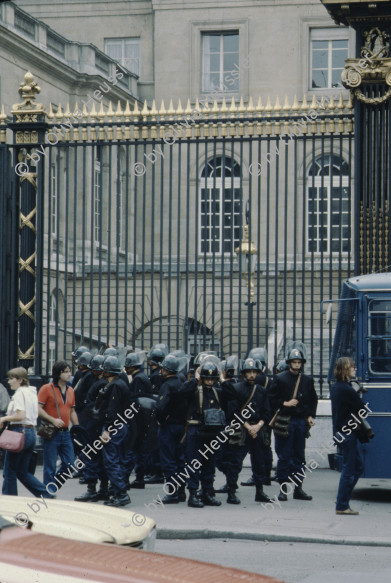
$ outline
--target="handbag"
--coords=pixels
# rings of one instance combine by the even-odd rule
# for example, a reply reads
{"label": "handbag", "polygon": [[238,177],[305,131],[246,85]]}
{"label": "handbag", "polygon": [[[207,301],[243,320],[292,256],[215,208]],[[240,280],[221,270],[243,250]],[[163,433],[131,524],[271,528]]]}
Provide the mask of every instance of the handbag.
{"label": "handbag", "polygon": [[361,443],[369,443],[369,442],[371,438],[372,440],[375,435],[372,428],[369,423],[366,419],[361,418],[361,421],[357,428],[354,431],[354,432]]}
{"label": "handbag", "polygon": [[8,429],[4,429],[0,437],[0,448],[14,453],[18,453],[22,451],[24,447],[25,441],[25,431],[21,432]]}
{"label": "handbag", "polygon": [[[289,435],[289,428],[291,416],[286,414],[283,415],[281,412],[281,408],[279,408],[274,415],[272,419],[269,423],[269,426],[273,428],[275,435],[282,438],[287,438]],[[296,398],[301,377],[300,373],[296,382],[292,399]]]}
{"label": "handbag", "polygon": [[[37,431],[37,435],[48,441],[52,440],[54,436],[58,431],[57,427],[56,427],[51,423],[47,421],[42,421],[41,419],[41,423],[39,428]],[[58,416],[61,420],[61,416],[60,414],[57,400],[54,388],[52,383],[51,385],[55,401]]]}

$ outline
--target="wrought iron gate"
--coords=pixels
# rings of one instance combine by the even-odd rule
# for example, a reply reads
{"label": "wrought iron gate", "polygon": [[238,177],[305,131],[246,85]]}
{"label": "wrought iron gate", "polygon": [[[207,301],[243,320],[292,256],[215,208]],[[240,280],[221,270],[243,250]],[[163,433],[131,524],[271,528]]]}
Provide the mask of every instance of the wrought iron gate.
{"label": "wrought iron gate", "polygon": [[[271,366],[290,339],[305,341],[309,354],[307,371],[320,379],[320,392],[327,372],[332,330],[320,313],[321,299],[338,296],[343,278],[353,273],[352,204],[353,117],[351,101],[326,101],[268,105],[208,103],[157,109],[132,110],[126,105],[96,109],[94,102],[82,111],[59,110],[47,113],[36,103],[32,79],[26,77],[22,104],[15,110],[13,123],[0,116],[1,228],[6,233],[0,259],[4,285],[1,291],[1,323],[2,375],[17,361],[34,368],[35,374],[47,376],[55,358],[69,358],[73,348],[81,343],[96,349],[108,344],[146,349],[159,341],[194,354],[203,349],[216,350],[221,356],[235,353],[243,357],[250,346],[267,345]],[[247,231],[253,254],[237,255]],[[250,265],[251,255],[256,258],[253,274]],[[10,143],[10,128],[14,134],[14,144]]]}

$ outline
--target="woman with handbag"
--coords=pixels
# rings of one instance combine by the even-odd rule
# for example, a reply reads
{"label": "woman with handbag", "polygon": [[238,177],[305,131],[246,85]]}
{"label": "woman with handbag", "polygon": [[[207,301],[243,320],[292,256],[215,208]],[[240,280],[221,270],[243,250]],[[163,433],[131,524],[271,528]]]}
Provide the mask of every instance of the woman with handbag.
{"label": "woman with handbag", "polygon": [[54,498],[47,491],[44,484],[40,481],[29,471],[29,467],[36,441],[35,429],[38,415],[38,401],[35,387],[29,386],[27,371],[21,366],[8,371],[8,382],[14,394],[9,404],[6,415],[0,418],[0,429],[7,423],[10,431],[24,434],[24,445],[20,452],[6,450],[4,461],[2,495],[18,495],[17,486],[17,478],[35,497]]}
{"label": "woman with handbag", "polygon": [[347,357],[341,357],[336,362],[334,373],[335,382],[330,389],[334,435],[338,432],[341,439],[336,439],[342,452],[343,459],[336,504],[336,514],[347,515],[358,515],[359,513],[350,508],[349,503],[353,489],[363,472],[363,464],[358,444],[358,438],[354,430],[355,423],[351,421],[352,414],[358,414],[363,407],[363,403],[356,391],[349,382],[355,377],[356,369],[353,361]]}

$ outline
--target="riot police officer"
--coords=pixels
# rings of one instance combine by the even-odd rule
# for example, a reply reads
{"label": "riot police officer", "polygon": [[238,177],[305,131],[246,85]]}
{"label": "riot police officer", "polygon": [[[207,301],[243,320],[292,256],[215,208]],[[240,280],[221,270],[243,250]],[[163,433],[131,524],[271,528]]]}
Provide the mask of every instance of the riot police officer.
{"label": "riot police officer", "polygon": [[102,432],[100,438],[104,445],[102,452],[104,468],[112,486],[113,496],[105,504],[111,506],[119,507],[130,503],[130,498],[126,490],[127,486],[127,482],[123,465],[123,443],[126,438],[128,430],[127,424],[121,421],[121,417],[129,406],[131,402],[130,389],[120,377],[122,369],[119,359],[115,356],[108,356],[103,363],[103,375],[107,382],[105,390],[102,408],[104,412],[104,418]]}
{"label": "riot police officer", "polygon": [[72,353],[72,358],[73,362],[77,367],[77,369],[70,385],[74,388],[81,377],[82,376],[82,372],[79,367],[78,364],[78,360],[81,355],[85,352],[89,351],[87,347],[83,345],[82,345],[75,349]]}
{"label": "riot police officer", "polygon": [[[150,380],[141,370],[143,362],[142,361],[144,353],[136,353],[127,354],[125,361],[124,366],[127,375],[131,375],[132,379],[129,386],[132,397],[152,395],[152,385]],[[147,454],[144,452],[138,453],[128,452],[126,455],[126,463],[129,476],[134,465],[136,477],[137,478],[130,483],[130,488],[141,489],[145,489],[145,480],[144,482]]]}
{"label": "riot police officer", "polygon": [[[104,400],[104,388],[107,384],[106,380],[103,376],[103,363],[106,358],[102,355],[95,355],[90,362],[90,369],[95,380],[88,391],[84,413],[85,421],[84,426],[88,435],[88,443],[92,443],[99,438],[102,432],[102,428],[104,420],[104,412],[101,405]],[[108,479],[103,466],[102,451],[98,450],[94,456],[86,456],[81,453],[81,457],[85,465],[83,472],[84,479],[87,486],[87,490],[84,494],[74,497],[75,501],[88,502],[93,502],[109,499],[108,490]],[[100,487],[99,491],[95,490],[100,479]]]}
{"label": "riot police officer", "polygon": [[235,493],[237,486],[237,480],[242,467],[244,458],[249,451],[251,455],[252,467],[256,489],[255,500],[261,502],[270,502],[269,498],[263,491],[263,486],[267,481],[265,469],[265,452],[266,446],[262,429],[271,419],[269,402],[266,390],[255,382],[260,370],[259,362],[249,357],[244,362],[242,366],[243,381],[233,384],[229,380],[222,384],[223,390],[233,389],[236,394],[237,402],[237,416],[246,408],[248,416],[243,424],[243,437],[235,444],[232,439],[227,447],[228,451],[227,477],[228,493],[227,502],[233,504],[239,504],[240,500]]}
{"label": "riot police officer", "polygon": [[300,500],[311,500],[312,496],[305,493],[301,485],[304,478],[303,467],[305,463],[305,444],[308,427],[314,425],[318,399],[312,378],[302,373],[302,368],[306,360],[302,352],[298,348],[294,348],[289,352],[286,362],[289,366],[289,370],[276,375],[272,383],[269,394],[273,412],[279,410],[282,415],[290,417],[288,432],[287,436],[279,436],[275,431],[275,447],[278,458],[277,475],[280,486],[279,501],[287,501],[287,485],[291,486],[291,477],[294,484],[299,483],[295,486],[293,497]]}
{"label": "riot police officer", "polygon": [[151,371],[149,378],[151,382],[152,386],[152,390],[153,394],[158,395],[161,386],[164,380],[160,372],[161,363],[162,363],[165,357],[165,354],[163,350],[159,348],[153,347],[150,351],[147,356],[147,361]]}
{"label": "riot police officer", "polygon": [[[220,372],[215,362],[205,361],[196,371],[194,378],[184,383],[181,392],[187,395],[188,402],[186,442],[186,458],[194,464],[194,460],[199,460],[199,467],[195,467],[187,479],[189,494],[188,506],[199,508],[205,506],[221,506],[221,501],[217,500],[214,494],[214,482],[216,463],[215,452],[208,447],[205,454],[201,453],[216,436],[223,445],[229,438],[221,433],[225,425],[225,415],[220,427],[208,426],[205,417],[205,412],[211,410],[222,411],[226,403],[221,389],[217,384],[220,378]],[[202,490],[201,500],[197,496],[197,490],[200,482]]]}
{"label": "riot police officer", "polygon": [[183,471],[185,465],[184,450],[182,442],[186,418],[186,401],[184,396],[179,393],[183,382],[178,378],[179,362],[175,356],[168,354],[162,362],[161,371],[164,381],[160,389],[157,405],[157,417],[159,425],[159,446],[161,463],[166,484],[162,487],[166,494],[161,502],[165,504],[177,503],[186,499],[183,487],[178,490],[175,481],[170,480],[178,473]]}

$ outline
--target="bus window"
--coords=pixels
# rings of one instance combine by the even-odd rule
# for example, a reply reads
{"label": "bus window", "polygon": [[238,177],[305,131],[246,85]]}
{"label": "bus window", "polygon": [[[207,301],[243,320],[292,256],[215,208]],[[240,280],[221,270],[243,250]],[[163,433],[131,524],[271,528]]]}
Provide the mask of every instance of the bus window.
{"label": "bus window", "polygon": [[368,303],[368,362],[369,372],[373,374],[387,374],[391,375],[391,300],[370,300]]}
{"label": "bus window", "polygon": [[357,337],[356,322],[356,303],[357,299],[355,291],[348,287],[345,282],[342,288],[340,302],[339,302],[337,322],[329,368],[328,381],[332,382],[334,378],[334,369],[336,360],[340,357],[345,356],[350,357],[355,362],[357,361],[356,352]]}

